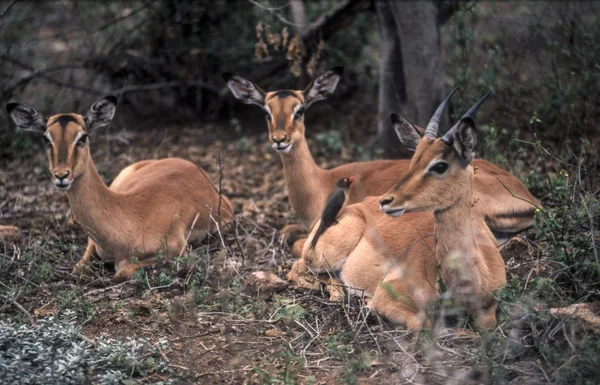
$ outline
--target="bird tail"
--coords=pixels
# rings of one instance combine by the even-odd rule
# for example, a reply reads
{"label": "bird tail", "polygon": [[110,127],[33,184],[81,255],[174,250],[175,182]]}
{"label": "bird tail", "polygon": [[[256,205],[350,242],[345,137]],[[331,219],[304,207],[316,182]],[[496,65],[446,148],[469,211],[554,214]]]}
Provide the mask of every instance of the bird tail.
{"label": "bird tail", "polygon": [[322,227],[319,227],[312,240],[310,244],[310,249],[314,249],[317,243],[320,236],[321,236],[324,231],[323,231]]}

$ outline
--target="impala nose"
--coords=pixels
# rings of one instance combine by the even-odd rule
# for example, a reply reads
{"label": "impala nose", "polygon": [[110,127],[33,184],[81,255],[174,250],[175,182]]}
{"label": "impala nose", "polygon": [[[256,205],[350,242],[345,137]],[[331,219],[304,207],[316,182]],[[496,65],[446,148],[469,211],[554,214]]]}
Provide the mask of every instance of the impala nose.
{"label": "impala nose", "polygon": [[279,145],[286,140],[287,140],[288,136],[286,135],[285,135],[281,138],[272,137],[272,139],[275,143],[275,144]]}
{"label": "impala nose", "polygon": [[62,173],[55,172],[55,177],[61,181],[62,181],[69,176],[70,172],[70,171],[66,170],[68,171],[66,171]]}
{"label": "impala nose", "polygon": [[392,197],[385,197],[380,199],[380,204],[382,208],[386,206],[387,206],[393,202],[394,198]]}

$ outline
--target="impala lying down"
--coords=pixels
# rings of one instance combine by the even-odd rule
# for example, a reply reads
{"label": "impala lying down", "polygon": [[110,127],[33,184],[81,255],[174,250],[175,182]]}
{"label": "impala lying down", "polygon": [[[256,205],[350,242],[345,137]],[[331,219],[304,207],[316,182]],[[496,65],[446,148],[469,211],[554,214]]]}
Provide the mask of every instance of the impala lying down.
{"label": "impala lying down", "polygon": [[[225,73],[224,78],[233,95],[243,103],[256,105],[264,110],[269,133],[269,138],[272,148],[280,154],[289,197],[290,204],[304,225],[309,229],[320,217],[330,192],[337,181],[344,176],[352,175],[356,177],[356,184],[351,190],[349,204],[360,202],[368,196],[380,196],[396,183],[398,179],[408,172],[410,160],[380,160],[347,164],[328,170],[322,169],[315,163],[305,138],[306,130],[304,123],[305,112],[312,104],[333,94],[342,75],[342,67],[335,67],[314,79],[304,90],[279,90],[266,92],[250,81],[230,73]],[[537,202],[523,183],[505,170],[485,160],[475,159],[472,164],[477,167],[478,173],[473,185],[473,197],[484,204],[475,206],[474,215],[484,220],[501,239],[533,225],[534,208],[522,199],[533,202]],[[444,108],[440,108],[433,116],[427,128],[428,131],[437,130]],[[298,257],[302,241],[299,246],[294,246],[295,253]],[[416,128],[422,132],[423,128]]]}
{"label": "impala lying down", "polygon": [[228,221],[232,219],[232,207],[228,199],[219,195],[216,189],[203,170],[187,160],[172,158],[137,162],[122,170],[108,189],[98,173],[90,154],[90,136],[97,129],[108,124],[114,116],[117,101],[115,97],[109,96],[95,102],[85,117],[77,114],[57,114],[46,120],[33,108],[27,105],[13,103],[7,104],[7,110],[17,126],[23,129],[40,133],[46,143],[49,168],[54,186],[66,193],[75,219],[89,235],[87,248],[82,258],[76,265],[73,272],[77,275],[85,275],[95,258],[109,262],[114,262],[116,271],[115,280],[130,280],[137,270],[155,264],[158,254],[165,258],[177,257],[186,246],[188,233],[193,229],[190,239],[203,239],[208,232],[215,229],[215,221],[223,220]]}
{"label": "impala lying down", "polygon": [[437,138],[437,130],[426,131],[422,139],[412,127],[404,123],[398,116],[392,116],[392,121],[403,143],[410,144],[410,148],[415,151],[408,173],[380,199],[381,209],[387,214],[394,217],[400,217],[407,213],[433,210],[435,221],[435,250],[436,260],[440,264],[442,279],[455,301],[465,306],[475,316],[475,325],[481,329],[490,329],[496,326],[496,301],[492,294],[494,290],[501,289],[506,283],[506,272],[504,262],[498,250],[496,241],[486,223],[480,218],[473,216],[473,181],[477,179],[471,164],[476,143],[474,116],[479,106],[489,94],[481,99],[460,119],[458,123],[441,138]]}

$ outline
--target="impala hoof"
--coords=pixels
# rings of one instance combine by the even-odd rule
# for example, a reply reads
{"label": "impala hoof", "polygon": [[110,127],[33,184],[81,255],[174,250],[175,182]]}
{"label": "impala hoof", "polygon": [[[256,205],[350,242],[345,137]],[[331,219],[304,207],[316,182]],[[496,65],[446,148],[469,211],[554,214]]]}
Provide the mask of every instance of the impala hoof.
{"label": "impala hoof", "polygon": [[77,277],[82,278],[92,277],[92,268],[86,264],[82,263],[77,263],[74,267],[71,273]]}
{"label": "impala hoof", "polygon": [[116,282],[123,282],[128,281],[133,279],[138,270],[138,268],[131,265],[122,268],[117,271],[113,279]]}

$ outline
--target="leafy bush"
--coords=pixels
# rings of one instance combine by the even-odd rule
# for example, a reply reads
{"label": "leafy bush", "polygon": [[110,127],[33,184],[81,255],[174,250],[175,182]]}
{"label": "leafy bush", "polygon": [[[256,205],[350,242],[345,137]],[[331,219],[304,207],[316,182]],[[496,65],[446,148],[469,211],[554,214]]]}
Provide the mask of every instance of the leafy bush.
{"label": "leafy bush", "polygon": [[[123,341],[99,337],[94,345],[85,341],[81,334],[81,327],[76,324],[75,312],[66,311],[59,317],[50,317],[42,320],[35,327],[17,326],[10,322],[0,321],[0,376],[5,384],[77,384],[92,380],[101,384],[121,384],[123,380],[136,376],[148,374],[155,371],[162,372],[166,370],[167,364],[161,358],[158,351],[146,341],[131,339]],[[166,341],[158,341],[165,348]]]}
{"label": "leafy bush", "polygon": [[343,143],[340,132],[337,130],[329,130],[329,131],[317,134],[316,138],[319,145],[318,147],[326,156],[339,155],[343,145]]}

